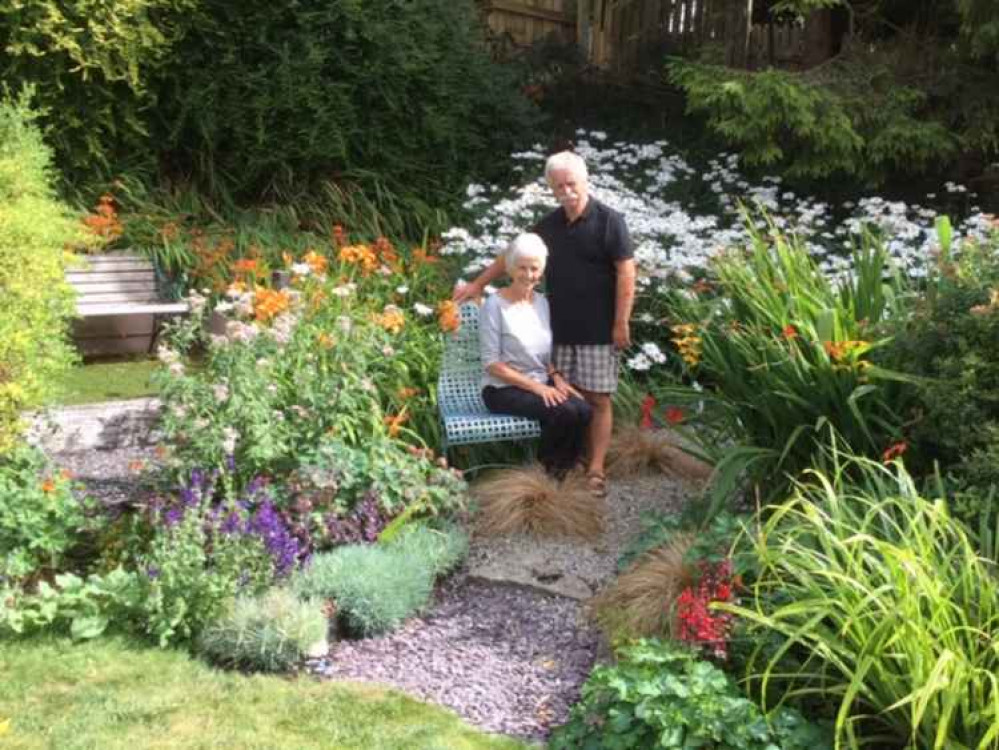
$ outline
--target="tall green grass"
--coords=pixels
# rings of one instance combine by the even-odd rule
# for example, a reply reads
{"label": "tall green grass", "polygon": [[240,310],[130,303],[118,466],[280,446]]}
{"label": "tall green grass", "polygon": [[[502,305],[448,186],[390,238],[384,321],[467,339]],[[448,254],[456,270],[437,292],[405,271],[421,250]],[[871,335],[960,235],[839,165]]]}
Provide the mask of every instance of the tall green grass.
{"label": "tall green grass", "polygon": [[745,606],[729,608],[751,624],[751,636],[760,643],[778,641],[777,649],[760,647],[749,664],[748,677],[766,696],[781,695],[781,700],[834,706],[837,747],[908,747],[938,750],[984,750],[999,747],[999,582],[994,565],[980,556],[967,530],[948,515],[945,500],[922,498],[900,463],[887,467],[863,458],[843,457],[833,452],[826,471],[811,470],[786,502],[769,509],[752,540],[761,571]]}

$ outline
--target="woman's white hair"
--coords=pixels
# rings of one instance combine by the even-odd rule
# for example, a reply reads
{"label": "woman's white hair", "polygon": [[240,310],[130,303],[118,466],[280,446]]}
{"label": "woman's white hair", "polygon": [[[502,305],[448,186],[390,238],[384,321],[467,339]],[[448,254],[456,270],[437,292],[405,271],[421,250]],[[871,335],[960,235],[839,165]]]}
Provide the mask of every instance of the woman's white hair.
{"label": "woman's white hair", "polygon": [[588,172],[585,161],[578,154],[568,151],[564,151],[551,155],[547,160],[545,166],[544,174],[546,181],[550,181],[551,174],[557,170],[566,170],[571,172],[585,180],[588,179]]}
{"label": "woman's white hair", "polygon": [[539,235],[532,233],[523,233],[511,240],[503,255],[505,268],[509,273],[519,260],[526,257],[533,258],[539,258],[544,265],[547,261],[548,251],[546,244]]}

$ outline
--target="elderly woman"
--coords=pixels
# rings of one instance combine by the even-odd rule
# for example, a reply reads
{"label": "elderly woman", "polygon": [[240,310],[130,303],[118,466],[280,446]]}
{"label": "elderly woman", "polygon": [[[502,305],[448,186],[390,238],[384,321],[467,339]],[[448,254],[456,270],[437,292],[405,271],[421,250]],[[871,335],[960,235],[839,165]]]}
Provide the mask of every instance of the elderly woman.
{"label": "elderly woman", "polygon": [[510,284],[486,299],[480,315],[480,347],[484,369],[482,397],[491,412],[519,415],[539,420],[543,426],[538,458],[549,474],[560,480],[573,468],[583,452],[586,430],[592,418],[592,408],[551,364],[552,339],[548,300],[534,289],[543,277],[548,254],[544,241],[537,234],[521,234],[511,242],[503,257]]}

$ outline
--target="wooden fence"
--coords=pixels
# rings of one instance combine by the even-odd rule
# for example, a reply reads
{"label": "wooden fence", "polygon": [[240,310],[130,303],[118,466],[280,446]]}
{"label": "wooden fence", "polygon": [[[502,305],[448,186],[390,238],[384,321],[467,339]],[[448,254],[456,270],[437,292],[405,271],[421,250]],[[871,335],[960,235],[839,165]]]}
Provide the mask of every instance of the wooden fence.
{"label": "wooden fence", "polygon": [[483,0],[481,7],[491,31],[498,36],[508,38],[516,47],[525,47],[552,36],[562,41],[571,42],[575,40],[576,24],[576,14],[573,0]]}
{"label": "wooden fence", "polygon": [[724,48],[726,63],[736,67],[757,68],[769,65],[794,69],[811,67],[833,55],[832,11],[814,11],[803,23],[764,21],[766,13],[752,14],[753,3],[746,0],[577,0],[577,36],[589,61],[596,66],[625,73],[661,63],[664,54],[679,52],[707,43],[715,43]]}

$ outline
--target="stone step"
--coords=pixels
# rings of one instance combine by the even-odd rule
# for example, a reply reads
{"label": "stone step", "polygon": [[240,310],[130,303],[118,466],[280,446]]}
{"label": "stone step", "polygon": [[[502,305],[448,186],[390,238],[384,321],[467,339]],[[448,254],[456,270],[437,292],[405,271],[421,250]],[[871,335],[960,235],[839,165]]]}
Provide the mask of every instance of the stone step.
{"label": "stone step", "polygon": [[156,426],[161,410],[161,404],[159,398],[142,398],[58,408],[31,416],[28,437],[29,442],[49,453],[73,452],[91,450],[111,450],[128,447],[150,446],[159,442],[160,436]]}

